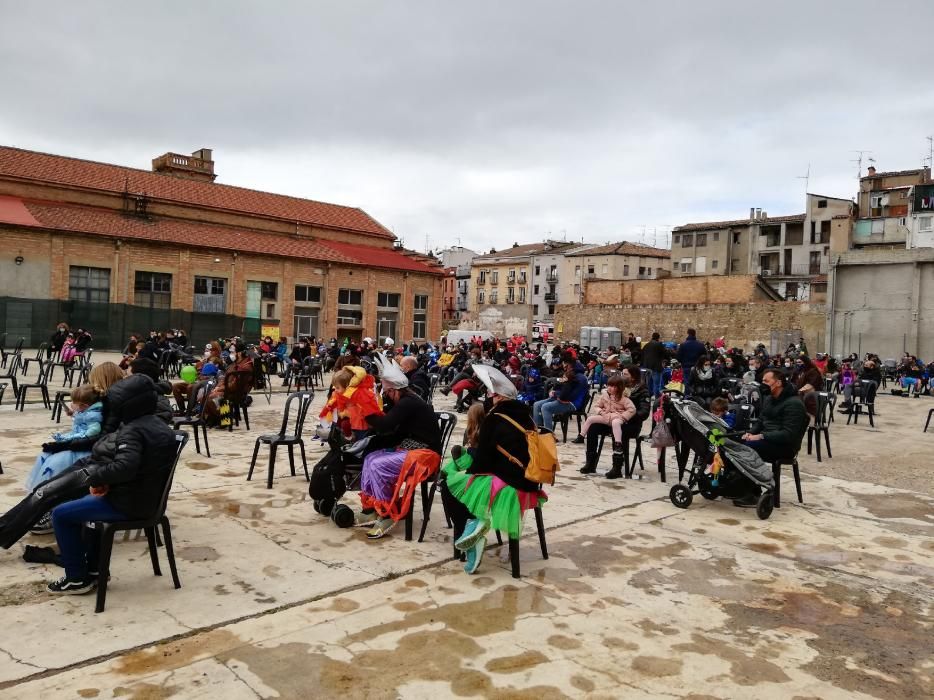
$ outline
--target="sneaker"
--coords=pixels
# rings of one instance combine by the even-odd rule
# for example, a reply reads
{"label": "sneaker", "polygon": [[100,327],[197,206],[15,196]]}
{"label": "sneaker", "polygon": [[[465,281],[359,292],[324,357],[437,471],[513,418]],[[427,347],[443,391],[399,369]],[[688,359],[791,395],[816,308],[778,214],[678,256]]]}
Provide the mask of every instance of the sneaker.
{"label": "sneaker", "polygon": [[753,494],[751,493],[741,498],[735,499],[732,500],[733,505],[737,507],[748,508],[753,508],[757,506],[759,498],[759,494]]}
{"label": "sneaker", "polygon": [[467,551],[466,561],[464,565],[464,571],[469,575],[475,573],[479,566],[482,560],[486,545],[486,537],[481,537],[476,542],[473,547]]}
{"label": "sneaker", "polygon": [[368,512],[362,512],[356,515],[354,523],[355,526],[363,526],[375,524],[380,519],[378,514],[375,510]]}
{"label": "sneaker", "polygon": [[96,580],[89,575],[85,580],[74,580],[64,576],[58,580],[51,582],[47,585],[47,589],[50,593],[66,595],[82,595],[92,592],[96,587]]}
{"label": "sneaker", "polygon": [[367,532],[367,539],[379,539],[388,534],[395,524],[395,521],[391,518],[383,518],[376,521],[373,528]]}
{"label": "sneaker", "polygon": [[572,444],[584,444],[585,440],[584,436],[579,434],[572,442]]}
{"label": "sneaker", "polygon": [[52,523],[52,515],[50,510],[30,529],[31,534],[38,535],[45,535],[53,533],[54,529]]}
{"label": "sneaker", "polygon": [[441,387],[439,390],[442,395],[447,396],[449,396],[448,395],[450,391],[450,387]]}
{"label": "sneaker", "polygon": [[484,538],[490,527],[488,519],[471,519],[466,523],[464,532],[453,545],[458,549],[464,551],[470,550],[476,543],[478,539]]}

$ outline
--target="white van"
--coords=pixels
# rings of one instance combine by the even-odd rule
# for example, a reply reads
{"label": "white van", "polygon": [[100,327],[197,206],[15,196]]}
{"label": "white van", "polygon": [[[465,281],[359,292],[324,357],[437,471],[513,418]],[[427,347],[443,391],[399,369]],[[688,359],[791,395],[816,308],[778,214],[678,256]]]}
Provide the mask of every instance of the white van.
{"label": "white van", "polygon": [[455,345],[463,341],[469,345],[474,338],[479,337],[482,341],[495,339],[493,332],[478,330],[450,330],[445,336],[449,345]]}

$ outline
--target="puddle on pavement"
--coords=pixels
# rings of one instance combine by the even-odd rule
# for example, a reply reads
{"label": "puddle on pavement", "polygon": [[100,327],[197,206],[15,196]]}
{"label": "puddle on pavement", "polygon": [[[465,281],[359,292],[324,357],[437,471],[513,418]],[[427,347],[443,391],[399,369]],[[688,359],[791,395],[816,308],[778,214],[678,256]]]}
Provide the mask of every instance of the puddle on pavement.
{"label": "puddle on pavement", "polygon": [[214,548],[207,546],[192,546],[182,548],[178,550],[178,556],[183,559],[193,562],[206,561],[214,561],[220,558],[219,553]]}
{"label": "puddle on pavement", "polygon": [[144,682],[131,685],[126,687],[122,686],[115,687],[112,692],[113,697],[118,698],[126,698],[126,700],[162,700],[173,697],[181,690],[180,686],[172,685],[157,685]]}
{"label": "puddle on pavement", "polygon": [[234,633],[224,629],[217,629],[170,643],[125,654],[116,660],[113,668],[116,673],[127,675],[143,676],[164,671],[170,671],[190,664],[197,659],[213,656],[224,650],[235,647],[243,643]]}
{"label": "puddle on pavement", "polygon": [[187,462],[186,466],[192,469],[201,471],[202,470],[208,470],[213,468],[218,465],[204,462],[191,461],[193,462]]}
{"label": "puddle on pavement", "polygon": [[638,656],[633,659],[632,666],[633,670],[645,676],[654,677],[663,677],[677,675],[681,671],[683,663],[681,659],[670,659],[652,656]]}
{"label": "puddle on pavement", "polygon": [[580,640],[563,635],[557,634],[548,637],[547,642],[549,646],[564,650],[570,650],[579,648],[583,645]]}
{"label": "puddle on pavement", "polygon": [[672,649],[679,652],[689,652],[704,655],[714,656],[730,664],[729,680],[741,686],[753,686],[762,683],[783,683],[791,680],[779,666],[764,659],[762,653],[756,653],[752,656],[748,655],[733,647],[729,643],[696,633],[691,635],[692,642],[673,645]]}
{"label": "puddle on pavement", "polygon": [[46,588],[47,583],[43,581],[38,580],[18,583],[2,587],[0,587],[0,607],[23,605],[38,602],[52,598]]}
{"label": "puddle on pavement", "polygon": [[486,670],[495,673],[505,673],[503,674],[522,672],[548,662],[548,657],[538,651],[527,651],[516,655],[496,658],[489,661],[485,664]]}
{"label": "puddle on pavement", "polygon": [[934,501],[913,494],[900,492],[871,494],[857,493],[842,489],[846,493],[852,497],[858,504],[867,510],[875,517],[885,519],[912,519],[928,523],[934,522]]}

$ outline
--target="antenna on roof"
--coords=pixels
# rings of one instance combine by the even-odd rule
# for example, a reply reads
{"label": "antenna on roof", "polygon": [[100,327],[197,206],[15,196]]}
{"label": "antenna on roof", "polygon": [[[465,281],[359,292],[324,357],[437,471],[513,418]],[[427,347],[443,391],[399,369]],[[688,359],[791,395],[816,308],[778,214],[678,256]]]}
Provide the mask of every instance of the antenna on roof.
{"label": "antenna on roof", "polygon": [[[860,150],[852,150],[851,152],[856,154],[859,156],[855,159],[851,159],[850,162],[856,162],[858,166],[857,179],[859,180],[862,176],[862,163],[864,155],[868,155],[873,153],[871,150],[864,149]],[[869,157],[869,161],[872,163],[876,162],[874,158]]]}
{"label": "antenna on roof", "polygon": [[805,176],[796,176],[796,179],[801,179],[805,180],[805,194],[807,194],[809,190],[810,165],[810,163],[808,163],[806,174]]}

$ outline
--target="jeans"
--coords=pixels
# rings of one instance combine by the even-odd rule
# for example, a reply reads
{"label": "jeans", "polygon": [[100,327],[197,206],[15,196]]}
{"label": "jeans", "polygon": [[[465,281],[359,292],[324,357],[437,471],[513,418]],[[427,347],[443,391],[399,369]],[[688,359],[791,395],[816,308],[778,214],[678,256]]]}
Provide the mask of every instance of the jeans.
{"label": "jeans", "polygon": [[650,393],[651,396],[656,397],[660,395],[664,386],[664,372],[662,371],[648,370],[650,371],[648,384]]}
{"label": "jeans", "polygon": [[54,531],[67,577],[74,580],[83,580],[87,578],[89,564],[96,569],[99,545],[99,536],[96,532],[86,544],[82,537],[83,523],[94,521],[116,521],[129,519],[125,515],[116,510],[105,497],[90,495],[61,504],[52,511],[52,519]]}
{"label": "jeans", "polygon": [[572,404],[549,398],[544,400],[536,401],[533,405],[533,419],[536,425],[553,431],[555,418],[572,412],[576,409]]}

